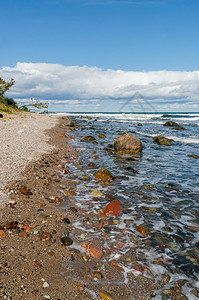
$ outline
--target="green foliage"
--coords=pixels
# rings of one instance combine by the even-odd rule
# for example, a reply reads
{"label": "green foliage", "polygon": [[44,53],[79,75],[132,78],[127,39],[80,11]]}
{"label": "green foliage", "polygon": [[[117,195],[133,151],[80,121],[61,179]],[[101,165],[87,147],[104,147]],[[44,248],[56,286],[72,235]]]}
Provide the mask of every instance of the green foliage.
{"label": "green foliage", "polygon": [[14,79],[11,79],[10,82],[7,82],[0,77],[0,96],[1,98],[4,97],[5,92],[6,92],[13,86],[15,82]]}
{"label": "green foliage", "polygon": [[21,106],[20,109],[27,110],[29,110],[28,107],[33,107],[40,110],[41,109],[48,109],[48,102],[42,103],[44,102],[41,102],[37,99],[31,98],[31,100],[30,98],[31,102],[30,104],[26,104]]}

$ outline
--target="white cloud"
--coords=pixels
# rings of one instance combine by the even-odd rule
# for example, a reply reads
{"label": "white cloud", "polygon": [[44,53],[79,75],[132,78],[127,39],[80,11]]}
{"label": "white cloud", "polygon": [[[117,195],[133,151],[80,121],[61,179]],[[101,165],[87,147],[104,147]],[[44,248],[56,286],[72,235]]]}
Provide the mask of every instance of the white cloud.
{"label": "white cloud", "polygon": [[75,99],[74,104],[83,104],[90,103],[91,100],[99,101],[105,99],[110,102],[117,101],[118,104],[121,99],[133,99],[136,92],[140,93],[144,98],[154,103],[173,103],[171,102],[194,104],[199,100],[199,71],[188,72],[166,71],[136,72],[132,71],[113,70],[111,69],[105,70],[95,67],[81,66],[65,66],[56,64],[36,63],[17,63],[15,67],[3,67],[0,71],[0,76],[7,80],[14,78],[16,82],[10,91],[9,96],[22,99],[32,97],[57,102],[67,103],[67,101]]}

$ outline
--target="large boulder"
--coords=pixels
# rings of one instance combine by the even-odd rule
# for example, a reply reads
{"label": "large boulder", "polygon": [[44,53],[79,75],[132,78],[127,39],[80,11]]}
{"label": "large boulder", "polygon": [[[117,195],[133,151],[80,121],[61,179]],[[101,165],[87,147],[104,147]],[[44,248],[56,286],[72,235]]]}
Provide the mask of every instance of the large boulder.
{"label": "large boulder", "polygon": [[168,121],[164,124],[163,125],[163,126],[174,127],[179,126],[179,124],[173,121]]}
{"label": "large boulder", "polygon": [[157,136],[153,137],[154,141],[156,144],[170,146],[171,145],[171,141],[173,140],[163,137],[165,136]]}
{"label": "large boulder", "polygon": [[136,154],[142,151],[142,143],[139,138],[130,133],[126,133],[122,135],[115,139],[114,144],[114,149],[116,154]]}

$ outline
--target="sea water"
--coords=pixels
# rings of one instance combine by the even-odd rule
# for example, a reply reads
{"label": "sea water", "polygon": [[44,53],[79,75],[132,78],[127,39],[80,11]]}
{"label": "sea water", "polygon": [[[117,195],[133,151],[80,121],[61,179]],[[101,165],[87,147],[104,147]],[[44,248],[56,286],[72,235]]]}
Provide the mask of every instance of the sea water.
{"label": "sea water", "polygon": [[[85,114],[66,114],[76,119],[79,126],[72,134],[73,138],[72,145],[80,150],[80,154],[78,164],[72,163],[66,165],[78,179],[88,175],[89,181],[79,181],[75,198],[76,205],[83,209],[91,211],[97,215],[99,210],[104,208],[109,202],[106,197],[100,197],[100,201],[93,201],[92,191],[97,188],[104,195],[109,194],[113,198],[121,202],[124,214],[120,217],[117,226],[118,230],[126,230],[126,235],[121,240],[126,246],[111,254],[109,260],[123,256],[131,249],[135,249],[136,257],[140,264],[150,269],[157,280],[161,280],[163,274],[169,274],[170,278],[165,287],[170,287],[179,280],[184,280],[182,291],[189,299],[198,299],[194,291],[198,289],[199,253],[199,158],[190,157],[189,154],[199,155],[199,113],[177,113],[151,114],[131,113],[125,114],[93,113]],[[141,139],[143,146],[142,155],[120,157],[114,154],[113,144],[115,138],[126,132],[130,132]],[[116,177],[116,181],[108,187],[102,186],[95,180],[95,174],[99,168],[106,168]],[[86,233],[89,241],[100,235],[100,232],[84,226],[80,218],[73,226]],[[113,230],[109,239],[104,242],[104,247],[111,248],[116,241],[121,241],[117,230]],[[159,135],[166,137],[173,140],[172,146],[157,145],[152,138]],[[133,269],[128,265],[123,264],[124,273],[124,283],[128,283],[128,273],[133,271],[135,275],[139,275],[139,270]],[[150,232],[149,237],[141,238],[135,227],[141,224]],[[167,121],[175,121],[186,130],[176,130],[171,127],[162,126]],[[89,163],[94,161],[92,157],[94,151],[99,158],[96,162],[96,168],[87,168]],[[83,141],[83,137],[89,135],[94,136],[98,144]],[[102,139],[97,136],[102,132],[106,137]],[[150,276],[145,271],[142,276]],[[133,242],[131,236],[137,237]],[[83,169],[77,168],[80,163]],[[142,126],[137,125],[142,122]]]}

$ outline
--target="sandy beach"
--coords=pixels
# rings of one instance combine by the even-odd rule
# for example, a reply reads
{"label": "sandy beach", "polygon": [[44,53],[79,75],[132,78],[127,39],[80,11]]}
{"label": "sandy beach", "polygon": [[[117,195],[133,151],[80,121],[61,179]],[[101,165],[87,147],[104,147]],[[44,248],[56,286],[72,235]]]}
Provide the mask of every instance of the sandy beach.
{"label": "sandy beach", "polygon": [[[90,171],[97,162],[96,150],[91,155],[95,158],[95,162],[84,167],[81,164],[79,148],[72,148],[69,142],[77,132],[78,125],[67,117],[46,115],[30,115],[14,119],[1,121],[2,168],[1,177],[2,194],[0,196],[3,207],[1,211],[0,228],[0,271],[1,275],[0,294],[0,299],[61,299],[65,300],[78,299],[126,300],[130,299],[143,300],[152,299],[161,288],[171,279],[168,275],[163,277],[163,285],[157,281],[149,269],[138,264],[135,250],[139,247],[140,239],[137,235],[131,233],[130,238],[137,246],[123,256],[117,257],[117,253],[126,245],[118,240],[112,248],[105,246],[113,232],[117,230],[120,238],[127,232],[118,226],[120,222],[119,216],[112,217],[104,216],[102,210],[96,215],[91,209],[92,205],[97,206],[101,197],[98,190],[93,191],[92,199],[88,210],[80,206],[75,200],[77,192],[77,185],[83,182],[87,187],[90,177],[83,175],[90,167]],[[186,296],[182,294],[180,284],[171,290],[164,290],[172,299],[181,300],[187,300]],[[124,267],[124,262],[133,263],[133,273]],[[105,200],[111,202],[113,198],[108,192],[105,196]],[[84,228],[88,230],[88,234],[77,224],[82,219]],[[91,240],[89,232],[96,232],[97,236]],[[77,173],[73,171],[73,165],[77,168]],[[116,259],[110,259],[110,255],[115,255]],[[84,128],[79,126],[79,130]]]}

